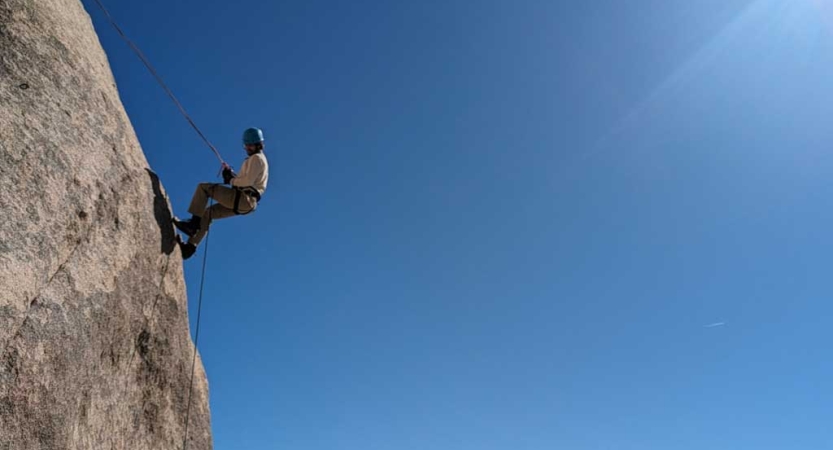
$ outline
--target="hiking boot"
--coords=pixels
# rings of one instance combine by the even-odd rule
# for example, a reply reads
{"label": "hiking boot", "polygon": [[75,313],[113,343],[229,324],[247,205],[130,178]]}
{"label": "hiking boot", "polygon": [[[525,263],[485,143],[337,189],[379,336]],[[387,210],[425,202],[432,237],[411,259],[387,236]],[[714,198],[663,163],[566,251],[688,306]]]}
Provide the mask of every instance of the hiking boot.
{"label": "hiking boot", "polygon": [[195,254],[197,248],[194,244],[181,242],[179,244],[181,251],[183,260],[187,260]]}
{"label": "hiking boot", "polygon": [[180,220],[176,218],[173,221],[173,223],[177,229],[189,237],[193,237],[199,230],[199,224],[192,219],[185,221]]}

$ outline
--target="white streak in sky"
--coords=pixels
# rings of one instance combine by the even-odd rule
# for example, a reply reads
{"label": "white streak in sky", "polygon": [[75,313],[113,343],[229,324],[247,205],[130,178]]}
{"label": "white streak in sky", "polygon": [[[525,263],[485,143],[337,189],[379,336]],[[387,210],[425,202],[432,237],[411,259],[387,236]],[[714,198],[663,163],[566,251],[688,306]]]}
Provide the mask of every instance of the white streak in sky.
{"label": "white streak in sky", "polygon": [[724,322],[717,322],[708,325],[704,325],[704,328],[714,328],[724,326],[727,324]]}
{"label": "white streak in sky", "polygon": [[745,33],[751,24],[779,4],[784,3],[783,0],[752,0],[720,31],[706,42],[686,60],[676,68],[643,99],[636,104],[605,133],[598,139],[593,147],[581,156],[587,158],[605,150],[610,142],[625,131],[636,127],[648,110],[662,99],[668,97],[671,93],[688,85],[691,81],[703,76],[704,70],[712,64],[721,54],[725,54],[729,45]]}

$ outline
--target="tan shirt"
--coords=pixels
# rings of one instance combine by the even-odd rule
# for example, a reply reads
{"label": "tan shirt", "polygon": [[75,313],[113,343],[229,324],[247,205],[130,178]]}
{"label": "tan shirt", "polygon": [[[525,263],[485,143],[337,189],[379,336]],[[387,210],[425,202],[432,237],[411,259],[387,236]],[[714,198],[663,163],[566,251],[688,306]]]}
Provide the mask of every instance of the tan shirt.
{"label": "tan shirt", "polygon": [[268,162],[262,151],[248,157],[243,163],[239,174],[231,180],[232,186],[239,187],[253,187],[262,195],[265,191],[268,181]]}

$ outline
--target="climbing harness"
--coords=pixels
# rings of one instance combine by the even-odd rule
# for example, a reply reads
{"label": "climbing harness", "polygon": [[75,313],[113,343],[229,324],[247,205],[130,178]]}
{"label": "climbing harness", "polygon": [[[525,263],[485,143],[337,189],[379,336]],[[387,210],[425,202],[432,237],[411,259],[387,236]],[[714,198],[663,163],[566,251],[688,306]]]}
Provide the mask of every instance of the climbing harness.
{"label": "climbing harness", "polygon": [[[260,201],[261,197],[260,193],[252,187],[248,187],[244,188],[234,187],[235,195],[233,207],[233,212],[237,215],[245,215],[255,211],[258,202]],[[240,200],[242,195],[247,195],[255,200],[255,207],[245,212],[241,212],[239,208]]]}
{"label": "climbing harness", "polygon": [[226,164],[219,152],[199,128],[187,112],[184,107],[170,89],[140,49],[124,32],[100,0],[94,0],[103,13],[108,21],[122,38],[132,49],[176,106],[187,121],[205,143],[213,152],[222,164]]}

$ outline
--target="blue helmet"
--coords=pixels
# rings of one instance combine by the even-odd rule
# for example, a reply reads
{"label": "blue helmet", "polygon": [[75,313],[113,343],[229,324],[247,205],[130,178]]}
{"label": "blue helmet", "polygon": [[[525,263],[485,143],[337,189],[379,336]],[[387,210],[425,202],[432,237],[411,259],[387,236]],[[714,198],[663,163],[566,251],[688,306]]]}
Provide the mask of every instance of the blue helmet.
{"label": "blue helmet", "polygon": [[258,128],[249,128],[244,131],[243,136],[243,143],[246,145],[252,145],[264,142],[264,138],[262,130]]}

